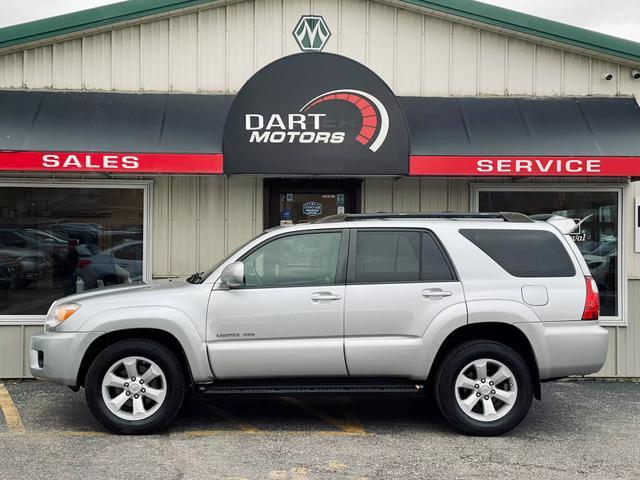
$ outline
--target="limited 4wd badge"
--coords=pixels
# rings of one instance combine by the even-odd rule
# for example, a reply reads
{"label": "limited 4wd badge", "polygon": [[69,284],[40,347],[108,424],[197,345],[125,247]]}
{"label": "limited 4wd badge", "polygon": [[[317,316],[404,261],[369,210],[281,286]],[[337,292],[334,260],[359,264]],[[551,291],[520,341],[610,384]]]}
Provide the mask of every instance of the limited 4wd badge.
{"label": "limited 4wd badge", "polygon": [[304,53],[282,58],[265,67],[248,80],[236,96],[228,115],[223,138],[223,150],[226,173],[272,174],[357,175],[376,174],[408,175],[409,140],[406,121],[398,100],[386,84],[368,68],[346,57],[324,53]]}
{"label": "limited 4wd badge", "polygon": [[309,216],[317,216],[321,214],[322,212],[322,204],[318,202],[314,201],[310,201],[305,203],[304,202],[302,210],[304,215]]}

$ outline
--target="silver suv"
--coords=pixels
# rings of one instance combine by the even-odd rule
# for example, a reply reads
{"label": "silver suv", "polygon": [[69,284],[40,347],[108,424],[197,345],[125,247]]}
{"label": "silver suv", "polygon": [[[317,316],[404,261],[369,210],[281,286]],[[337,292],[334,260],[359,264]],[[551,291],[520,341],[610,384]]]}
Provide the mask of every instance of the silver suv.
{"label": "silver suv", "polygon": [[452,214],[341,214],[312,224],[273,229],[246,243],[209,271],[193,275],[187,281],[120,286],[78,294],[55,301],[48,314],[44,334],[32,337],[29,365],[34,376],[85,390],[88,406],[99,421],[115,433],[143,434],[165,428],[177,414],[186,393],[341,393],[412,392],[432,394],[447,421],[464,434],[499,435],[517,426],[527,414],[533,397],[540,399],[541,381],[599,371],[604,362],[608,343],[606,330],[598,326],[599,296],[582,255],[568,235],[575,223],[557,216],[541,222],[514,213]]}

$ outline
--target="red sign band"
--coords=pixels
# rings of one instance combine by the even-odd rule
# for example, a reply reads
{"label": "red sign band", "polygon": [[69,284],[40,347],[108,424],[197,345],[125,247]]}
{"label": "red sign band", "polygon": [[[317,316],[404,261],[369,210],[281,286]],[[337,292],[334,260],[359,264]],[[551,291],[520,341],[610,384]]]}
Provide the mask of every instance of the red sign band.
{"label": "red sign band", "polygon": [[139,174],[144,173],[179,173],[202,174],[223,174],[223,154],[128,153],[72,152],[0,151],[0,171],[16,170],[35,171],[99,172]]}
{"label": "red sign band", "polygon": [[601,177],[612,176],[640,176],[640,157],[546,156],[424,156],[412,155],[410,159],[410,175],[415,176],[597,176]]}

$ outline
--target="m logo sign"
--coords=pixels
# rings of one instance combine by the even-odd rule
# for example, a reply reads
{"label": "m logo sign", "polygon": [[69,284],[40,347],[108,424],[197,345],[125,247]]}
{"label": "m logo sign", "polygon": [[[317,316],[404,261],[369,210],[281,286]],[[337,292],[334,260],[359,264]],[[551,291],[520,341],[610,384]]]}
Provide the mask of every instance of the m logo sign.
{"label": "m logo sign", "polygon": [[293,35],[302,51],[313,51],[317,52],[321,51],[326,44],[331,34],[322,16],[316,16],[309,15],[302,16],[294,29]]}

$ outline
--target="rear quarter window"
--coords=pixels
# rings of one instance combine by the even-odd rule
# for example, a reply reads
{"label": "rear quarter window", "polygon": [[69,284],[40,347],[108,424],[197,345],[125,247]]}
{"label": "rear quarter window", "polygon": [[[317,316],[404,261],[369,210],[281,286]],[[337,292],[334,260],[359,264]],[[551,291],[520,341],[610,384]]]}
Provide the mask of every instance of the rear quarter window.
{"label": "rear quarter window", "polygon": [[540,230],[475,229],[460,229],[459,232],[510,274],[517,277],[573,277],[576,273],[575,268],[567,251],[559,239],[551,232]]}

